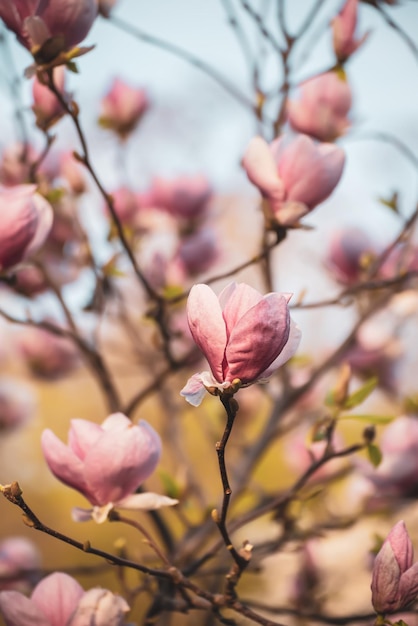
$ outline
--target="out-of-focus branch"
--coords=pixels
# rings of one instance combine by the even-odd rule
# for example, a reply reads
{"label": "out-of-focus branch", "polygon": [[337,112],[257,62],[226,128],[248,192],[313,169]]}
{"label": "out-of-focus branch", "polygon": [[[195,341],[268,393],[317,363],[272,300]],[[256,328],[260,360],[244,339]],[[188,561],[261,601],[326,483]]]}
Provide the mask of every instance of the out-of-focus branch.
{"label": "out-of-focus branch", "polygon": [[187,62],[204,73],[211,78],[242,105],[256,113],[256,107],[253,101],[247,95],[242,92],[224,76],[214,68],[204,61],[196,57],[186,50],[172,43],[145,32],[133,25],[114,15],[110,15],[109,21],[120,29],[138,39],[166,51]]}

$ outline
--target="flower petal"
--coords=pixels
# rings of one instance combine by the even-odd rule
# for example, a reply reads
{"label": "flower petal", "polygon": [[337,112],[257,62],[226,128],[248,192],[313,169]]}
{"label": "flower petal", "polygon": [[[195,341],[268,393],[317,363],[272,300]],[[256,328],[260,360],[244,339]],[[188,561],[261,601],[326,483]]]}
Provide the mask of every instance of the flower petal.
{"label": "flower petal", "polygon": [[223,363],[227,338],[225,325],[219,301],[212,289],[206,285],[199,284],[192,287],[188,299],[187,305],[188,321],[191,333],[195,342],[205,356],[208,361],[213,374],[219,383],[223,381]]}
{"label": "flower petal", "polygon": [[200,405],[205,394],[206,390],[202,382],[200,374],[194,374],[187,382],[183,388],[180,393],[191,405],[196,407]]}
{"label": "flower petal", "polygon": [[284,185],[279,175],[276,162],[268,144],[262,137],[257,136],[251,140],[246,150],[242,163],[245,170],[250,181],[260,189],[261,193],[269,199],[279,203],[284,200]]}
{"label": "flower petal", "polygon": [[5,622],[6,626],[51,626],[49,621],[45,615],[40,611],[32,601],[19,592],[13,591],[4,591],[0,593],[0,612]]}
{"label": "flower petal", "polygon": [[56,572],[41,580],[34,590],[32,595],[31,600],[48,619],[49,626],[61,626],[67,623],[70,617],[76,608],[79,601],[84,594],[84,590],[76,580],[67,574],[60,572]]}
{"label": "flower petal", "polygon": [[264,379],[269,377],[280,367],[293,357],[299,345],[301,338],[301,330],[291,318],[290,323],[290,329],[288,341],[278,356],[271,364],[261,375],[260,377]]}
{"label": "flower petal", "polygon": [[279,355],[288,341],[290,330],[290,317],[286,298],[276,293],[271,293],[261,299],[259,303],[248,311],[236,324],[231,334],[226,351],[228,370],[226,379],[231,381],[237,377],[244,383],[254,383]]}
{"label": "flower petal", "polygon": [[83,494],[94,504],[94,496],[90,491],[87,485],[84,474],[84,464],[74,453],[71,449],[60,441],[51,430],[47,429],[42,433],[41,440],[41,445],[45,459],[52,473],[63,483],[79,491]]}
{"label": "flower petal", "polygon": [[114,503],[114,508],[119,508],[133,510],[155,510],[165,506],[172,506],[178,504],[178,499],[173,499],[167,496],[149,492],[145,492],[147,493],[133,494],[124,498],[119,501]]}
{"label": "flower petal", "polygon": [[[225,305],[223,307],[223,315],[227,332],[228,339],[233,329],[237,323],[245,314],[250,309],[261,301],[263,297],[257,290],[244,283],[234,284],[235,288],[231,291],[229,285],[222,291],[219,297],[220,302],[225,301]],[[229,297],[226,299],[223,292],[229,293]]]}

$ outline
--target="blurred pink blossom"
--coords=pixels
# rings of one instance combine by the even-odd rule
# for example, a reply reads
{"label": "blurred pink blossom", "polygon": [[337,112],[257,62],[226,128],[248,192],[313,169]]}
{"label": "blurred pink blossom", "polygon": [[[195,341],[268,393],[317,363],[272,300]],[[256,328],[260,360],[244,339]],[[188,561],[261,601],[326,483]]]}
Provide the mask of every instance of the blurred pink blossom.
{"label": "blurred pink blossom", "polygon": [[70,191],[76,195],[80,195],[86,191],[86,183],[81,164],[79,163],[71,152],[64,152],[59,159],[59,174],[61,178],[63,178]]}
{"label": "blurred pink blossom", "polygon": [[68,49],[75,46],[84,39],[91,27],[97,15],[98,8],[96,0],[51,0],[44,2],[29,0],[16,0],[12,1],[4,0],[0,3],[0,17],[5,23],[7,27],[15,33],[20,43],[30,50],[34,47],[42,46],[50,37],[63,37],[62,49]]}
{"label": "blurred pink blossom", "polygon": [[151,202],[156,207],[162,208],[168,211],[173,217],[182,218],[189,220],[201,218],[205,213],[212,195],[212,189],[206,177],[202,175],[195,176],[182,176],[172,180],[166,180],[159,178],[154,178],[150,191]]}
{"label": "blurred pink blossom", "polygon": [[298,135],[294,137],[281,137],[270,144],[260,137],[256,137],[251,140],[243,159],[243,166],[251,182],[257,186],[268,204],[272,219],[282,226],[291,226],[329,196],[339,182],[344,168],[345,154],[341,148],[328,143],[317,145],[307,135]]}
{"label": "blurred pink blossom", "polygon": [[30,590],[32,586],[32,581],[36,579],[40,572],[41,560],[41,556],[38,548],[33,542],[25,537],[13,536],[2,540],[0,544],[0,590],[5,590],[12,589],[18,591],[25,592]]}
{"label": "blurred pink blossom", "polygon": [[358,0],[347,0],[338,15],[331,21],[333,40],[333,45],[336,56],[339,63],[343,63],[364,43],[368,36],[366,32],[361,38],[357,39],[355,35],[356,34],[358,7]]}
{"label": "blurred pink blossom", "polygon": [[41,328],[27,326],[20,331],[16,338],[17,347],[31,371],[36,376],[50,380],[55,380],[69,373],[80,364],[79,354],[73,343],[68,339],[53,334]]}
{"label": "blurred pink blossom", "polygon": [[85,592],[78,582],[66,573],[54,572],[40,581],[29,598],[16,591],[6,591],[0,592],[0,612],[4,617],[6,626],[85,626],[90,623],[99,626],[124,626],[124,616],[129,610],[129,606],[122,597],[100,588],[95,588]]}
{"label": "blurred pink blossom", "polygon": [[366,233],[358,228],[350,228],[333,233],[330,244],[326,261],[326,266],[334,276],[338,282],[347,286],[354,285],[363,277],[365,268],[365,262],[370,258],[375,258],[379,252],[374,244]]}
{"label": "blurred pink blossom", "polygon": [[[37,76],[34,77],[32,90],[33,98],[32,109],[36,118],[36,124],[41,130],[46,131],[58,121],[65,114],[65,110],[57,98],[48,87],[40,82]],[[53,74],[55,85],[65,100],[70,97],[65,92],[65,79],[66,75],[64,66],[58,66],[53,69]]]}
{"label": "blurred pink blossom", "polygon": [[418,564],[413,562],[414,555],[412,544],[405,525],[403,521],[399,521],[392,529],[383,544],[374,562],[371,587],[372,593],[372,604],[377,613],[384,615],[390,613],[394,613],[409,606],[415,599],[418,594]]}
{"label": "blurred pink blossom", "polygon": [[30,177],[30,169],[31,165],[38,157],[37,151],[29,144],[15,143],[7,146],[2,154],[0,164],[0,184],[7,186],[13,186],[28,182]]}
{"label": "blurred pink blossom", "polygon": [[294,130],[300,133],[304,133],[323,142],[333,141],[345,133],[350,124],[348,114],[352,105],[351,90],[347,81],[335,72],[328,72],[314,77],[301,84],[299,100],[288,100],[287,109],[289,123]]}
{"label": "blurred pink blossom", "polygon": [[0,433],[13,431],[27,423],[34,414],[36,406],[35,399],[30,388],[15,380],[3,376],[0,380]]}
{"label": "blurred pink blossom", "polygon": [[246,284],[237,284],[233,282],[228,285],[218,297],[207,285],[201,284],[193,286],[190,292],[187,304],[188,322],[194,341],[208,360],[211,371],[206,371],[193,375],[181,392],[188,402],[195,406],[199,405],[206,390],[219,394],[228,389],[237,380],[244,386],[269,377],[274,371],[292,357],[296,351],[300,340],[300,331],[290,318],[288,306],[289,294],[271,293],[265,296]]}
{"label": "blurred pink blossom", "polygon": [[73,509],[73,518],[78,521],[93,519],[99,523],[105,522],[112,508],[144,509],[148,510],[178,503],[176,501],[154,493],[135,493],[136,489],[154,472],[161,454],[161,441],[155,430],[146,422],[141,420],[137,426],[121,413],[111,414],[101,425],[86,420],[78,419],[72,420],[68,438],[68,445],[64,444],[48,429],[43,432],[41,442],[46,461],[53,474],[62,482],[83,494],[93,506],[93,509]]}
{"label": "blurred pink blossom", "polygon": [[115,77],[110,89],[101,101],[101,106],[99,122],[103,127],[111,129],[119,135],[122,139],[126,139],[135,128],[149,107],[149,103],[147,95],[144,89],[132,87],[120,79]]}
{"label": "blurred pink blossom", "polygon": [[178,255],[186,270],[189,275],[195,276],[209,269],[215,262],[219,256],[218,239],[214,230],[207,227],[203,227],[182,238],[181,238],[178,251]]}
{"label": "blurred pink blossom", "polygon": [[[138,197],[136,193],[126,186],[123,186],[111,192],[113,198],[114,206],[117,215],[121,223],[124,225],[134,226],[137,221],[138,215],[140,208]],[[107,213],[108,213],[107,205],[105,208]]]}
{"label": "blurred pink blossom", "polygon": [[4,187],[0,185],[0,212],[1,216],[0,227],[0,271],[7,269],[19,263],[37,251],[43,244],[51,228],[53,220],[53,214],[51,206],[40,194],[36,193],[36,185],[20,185],[13,187]]}

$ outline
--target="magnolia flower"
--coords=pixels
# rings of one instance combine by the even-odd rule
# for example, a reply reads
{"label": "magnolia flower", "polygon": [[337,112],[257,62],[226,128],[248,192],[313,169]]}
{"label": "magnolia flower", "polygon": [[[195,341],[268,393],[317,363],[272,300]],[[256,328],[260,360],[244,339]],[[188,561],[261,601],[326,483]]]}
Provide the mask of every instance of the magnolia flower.
{"label": "magnolia flower", "polygon": [[372,604],[377,613],[382,614],[393,613],[405,608],[413,602],[418,594],[418,563],[413,564],[413,546],[403,521],[399,521],[392,529],[385,540],[381,549],[377,555],[374,563],[371,586],[372,594]]}
{"label": "magnolia flower", "polygon": [[41,195],[37,194],[35,185],[18,185],[14,187],[4,187],[0,185],[0,271],[10,268],[28,257],[42,246],[51,228],[53,219],[53,212],[51,206]]}
{"label": "magnolia flower", "polygon": [[294,138],[282,137],[269,144],[260,137],[253,138],[246,151],[243,161],[244,168],[250,181],[258,187],[267,203],[272,217],[280,226],[293,226],[302,217],[327,198],[332,192],[341,178],[345,160],[345,155],[342,149],[332,144],[325,143],[317,145],[307,135],[299,135]]}
{"label": "magnolia flower", "polygon": [[359,39],[354,38],[357,24],[358,0],[347,0],[340,12],[331,22],[333,39],[333,46],[337,59],[340,63],[344,63],[365,41],[369,35],[366,33]]}
{"label": "magnolia flower", "polygon": [[[66,112],[57,98],[46,85],[42,84],[36,76],[33,82],[33,102],[32,109],[36,117],[36,124],[41,130],[46,131],[60,119]],[[65,70],[64,66],[59,66],[54,68],[53,72],[55,85],[65,100],[69,97],[65,92]]]}
{"label": "magnolia flower", "polygon": [[363,231],[357,228],[351,228],[336,232],[332,236],[326,261],[326,266],[340,283],[347,286],[356,284],[363,277],[367,259],[375,257],[378,253],[376,247],[367,234]]}
{"label": "magnolia flower", "polygon": [[383,460],[377,468],[371,468],[369,463],[357,462],[362,474],[373,487],[373,495],[380,499],[410,497],[416,497],[417,493],[418,473],[418,419],[407,416],[400,416],[385,428],[380,444]]}
{"label": "magnolia flower", "polygon": [[287,112],[290,125],[295,131],[309,135],[321,141],[332,141],[344,134],[350,124],[348,116],[352,103],[351,90],[348,83],[335,72],[328,72],[314,77],[303,83],[300,88],[300,96],[298,100],[289,100],[287,106]]}
{"label": "magnolia flower", "polygon": [[0,612],[4,617],[6,626],[85,626],[90,623],[99,626],[124,626],[124,614],[129,611],[129,606],[122,597],[100,588],[95,588],[85,592],[77,581],[65,573],[56,572],[44,578],[35,588],[30,599],[16,591],[6,591],[0,592]]}
{"label": "magnolia flower", "polygon": [[146,421],[141,421],[135,426],[127,417],[120,413],[111,414],[101,425],[81,419],[72,420],[67,445],[63,444],[50,430],[44,430],[41,440],[42,448],[47,463],[51,471],[60,481],[82,493],[93,506],[93,509],[73,509],[73,517],[77,522],[92,519],[99,523],[104,522],[113,508],[145,509],[149,510],[178,503],[177,501],[154,493],[133,493],[154,471],[161,455],[161,441],[155,430]]}
{"label": "magnolia flower", "polygon": [[73,343],[68,339],[58,336],[40,328],[34,327],[24,327],[16,337],[16,341],[19,352],[21,353],[31,371],[35,376],[49,380],[55,380],[67,374],[76,368],[79,364],[79,354]]}
{"label": "magnolia flower", "polygon": [[20,383],[12,379],[4,377],[0,381],[0,434],[7,432],[12,431],[24,425],[34,415],[36,403],[31,389]]}
{"label": "magnolia flower", "polygon": [[69,49],[75,46],[85,38],[95,19],[98,11],[97,0],[49,0],[48,2],[36,0],[0,0],[0,17],[9,29],[13,31],[22,45],[29,49],[41,46],[50,38],[62,38],[62,50]]}
{"label": "magnolia flower", "polygon": [[201,217],[206,211],[209,202],[212,196],[212,189],[206,177],[202,175],[198,175],[193,177],[183,176],[173,180],[166,180],[159,178],[154,179],[150,192],[153,205],[166,210],[174,217],[178,218],[193,219]]}
{"label": "magnolia flower", "polygon": [[12,589],[24,592],[32,587],[32,581],[39,573],[41,562],[41,556],[39,551],[35,544],[27,538],[18,536],[5,538],[0,544],[0,590]]}
{"label": "magnolia flower", "polygon": [[216,395],[227,390],[232,391],[238,382],[238,386],[249,385],[268,377],[294,355],[300,340],[300,331],[290,318],[288,303],[291,296],[287,294],[271,293],[263,297],[257,290],[245,284],[230,283],[217,297],[207,285],[202,284],[196,285],[191,289],[187,304],[188,323],[193,339],[208,360],[211,371],[204,371],[191,377],[181,393],[191,405],[198,406],[207,390]]}
{"label": "magnolia flower", "polygon": [[[140,207],[137,194],[129,188],[124,186],[117,189],[112,192],[113,203],[115,211],[121,223],[125,225],[134,226],[137,219]],[[107,204],[104,208],[108,212]]]}
{"label": "magnolia flower", "polygon": [[101,102],[101,112],[99,122],[103,127],[113,130],[124,140],[135,128],[142,117],[149,107],[149,102],[145,90],[132,87],[116,77],[113,82],[111,88]]}

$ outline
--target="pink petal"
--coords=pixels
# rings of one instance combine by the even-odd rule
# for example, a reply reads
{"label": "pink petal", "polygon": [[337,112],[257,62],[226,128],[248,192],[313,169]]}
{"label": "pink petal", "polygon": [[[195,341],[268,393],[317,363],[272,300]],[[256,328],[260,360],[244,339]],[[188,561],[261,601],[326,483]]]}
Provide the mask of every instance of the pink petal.
{"label": "pink petal", "polygon": [[255,306],[250,309],[237,323],[230,336],[226,351],[226,355],[228,366],[228,373],[225,378],[230,381],[238,377],[243,383],[255,382],[259,377],[271,364],[281,352],[288,341],[290,329],[290,317],[286,299],[281,294],[271,293],[266,296]]}
{"label": "pink petal", "polygon": [[[232,291],[229,285],[220,293],[219,302],[225,301],[225,305],[223,307],[223,315],[227,332],[227,337],[229,337],[234,327],[237,323],[245,314],[245,313],[262,300],[262,295],[255,289],[244,283],[237,284],[233,283],[234,288]],[[224,293],[228,293],[229,297],[225,298]]]}
{"label": "pink petal", "polygon": [[51,430],[47,429],[42,433],[41,440],[41,445],[45,459],[52,473],[63,483],[79,491],[83,494],[94,504],[96,504],[94,497],[87,485],[84,475],[84,463],[75,455],[73,451],[59,440]]}
{"label": "pink petal", "polygon": [[227,338],[225,325],[220,305],[218,299],[210,287],[203,284],[192,286],[188,299],[187,305],[188,321],[191,333],[195,342],[205,356],[208,361],[213,374],[219,382],[223,382],[223,366],[224,356]]}
{"label": "pink petal", "polygon": [[191,405],[196,407],[200,405],[206,392],[206,390],[202,382],[201,375],[199,374],[194,374],[187,382],[183,388],[180,393]]}
{"label": "pink petal", "polygon": [[85,592],[78,582],[73,578],[65,573],[55,572],[42,580],[36,587],[32,595],[32,601],[45,615],[48,618],[50,626],[62,626],[66,625],[71,616]]}
{"label": "pink petal", "polygon": [[71,425],[68,437],[68,444],[73,453],[82,461],[83,461],[87,453],[103,433],[102,427],[95,423],[87,420],[79,419],[71,420]]}
{"label": "pink petal", "polygon": [[324,200],[330,195],[341,177],[345,160],[345,155],[342,149],[332,144],[321,144],[318,148],[310,138],[304,135],[300,135],[283,149],[279,166],[279,170],[286,188],[286,199],[304,203],[311,209]]}
{"label": "pink petal", "polygon": [[53,212],[52,208],[45,198],[38,194],[33,195],[33,201],[35,205],[38,219],[35,233],[33,238],[25,252],[25,258],[36,252],[44,243],[51,229],[53,221]]}
{"label": "pink petal", "polygon": [[102,431],[109,431],[124,430],[132,426],[132,423],[130,419],[121,412],[112,414],[105,419],[101,426]]}
{"label": "pink petal", "polygon": [[15,591],[4,591],[0,593],[0,612],[4,619],[6,626],[52,626],[47,618],[38,608],[33,602],[20,593]]}
{"label": "pink petal", "polygon": [[280,203],[284,198],[285,193],[283,183],[279,175],[276,161],[267,142],[261,137],[255,137],[250,142],[245,153],[242,164],[250,181],[259,188],[262,194],[266,196],[275,203]]}
{"label": "pink petal", "polygon": [[165,506],[172,506],[178,504],[178,500],[162,495],[150,492],[145,493],[135,494],[126,497],[114,503],[115,508],[134,510],[156,510]]}
{"label": "pink petal", "polygon": [[299,346],[301,338],[301,331],[300,329],[291,318],[290,323],[290,329],[288,341],[279,355],[271,364],[261,375],[261,378],[267,378],[271,376],[275,371],[293,357]]}
{"label": "pink petal", "polygon": [[85,461],[85,479],[98,504],[103,505],[110,502],[114,502],[134,492],[136,488],[150,476],[158,463],[161,452],[161,442],[157,433],[145,422],[141,421],[137,427],[131,424],[123,430],[117,430],[105,431],[86,456]]}

